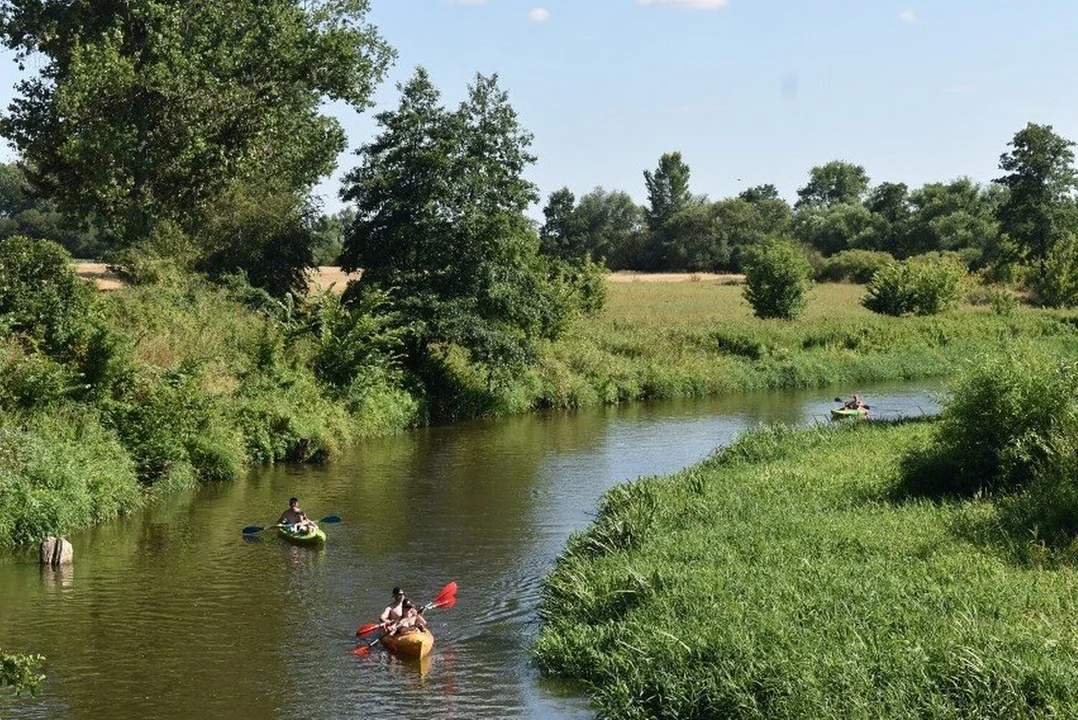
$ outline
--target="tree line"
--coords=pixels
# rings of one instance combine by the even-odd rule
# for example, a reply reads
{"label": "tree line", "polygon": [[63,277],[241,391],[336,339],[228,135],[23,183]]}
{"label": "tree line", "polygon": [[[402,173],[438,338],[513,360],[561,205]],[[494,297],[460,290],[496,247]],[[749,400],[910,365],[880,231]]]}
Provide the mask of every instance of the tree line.
{"label": "tree line", "polygon": [[863,166],[838,159],[812,168],[793,205],[782,199],[772,183],[751,187],[736,196],[714,201],[691,190],[691,169],[679,151],[662,155],[655,169],[643,171],[647,200],[638,206],[627,192],[598,187],[578,199],[567,187],[551,193],[544,208],[540,234],[545,252],[564,257],[586,253],[604,260],[610,269],[649,271],[743,271],[746,250],[769,238],[785,237],[802,245],[815,265],[848,251],[880,252],[899,260],[931,252],[956,252],[971,270],[990,269],[997,278],[1012,278],[1017,265],[1027,265],[1038,271],[1069,252],[1078,228],[1073,142],[1057,135],[1050,126],[1031,123],[1016,133],[998,165],[1004,174],[985,187],[966,177],[911,188],[901,181],[872,184]]}

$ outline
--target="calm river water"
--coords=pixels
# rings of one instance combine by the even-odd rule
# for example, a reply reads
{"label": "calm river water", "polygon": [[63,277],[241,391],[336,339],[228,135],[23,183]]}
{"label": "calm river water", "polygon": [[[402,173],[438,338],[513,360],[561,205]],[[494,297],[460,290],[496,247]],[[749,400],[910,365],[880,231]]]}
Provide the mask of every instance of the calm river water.
{"label": "calm river water", "polygon": [[[243,481],[206,487],[189,497],[170,498],[131,517],[73,536],[75,564],[60,572],[40,569],[27,554],[0,559],[0,648],[46,655],[48,680],[38,698],[15,698],[0,690],[0,718],[340,718],[353,717],[448,718],[585,718],[593,715],[578,692],[541,679],[529,662],[529,647],[538,632],[536,613],[540,583],[570,533],[587,526],[601,494],[615,483],[644,475],[669,473],[701,459],[760,422],[826,422],[836,389],[803,392],[772,392],[713,399],[533,415],[439,427],[365,443],[328,467],[280,467],[256,471]],[[428,614],[438,642],[422,665],[401,663],[378,649],[363,658],[353,655],[355,626],[377,619],[394,585],[402,585],[413,599],[426,602],[450,580],[458,581],[457,607]],[[241,527],[273,523],[293,494],[313,517],[340,514],[342,523],[324,525],[329,539],[323,551],[290,546],[268,532],[254,543],[243,540]],[[937,412],[939,384],[865,386],[862,393],[879,418]]]}

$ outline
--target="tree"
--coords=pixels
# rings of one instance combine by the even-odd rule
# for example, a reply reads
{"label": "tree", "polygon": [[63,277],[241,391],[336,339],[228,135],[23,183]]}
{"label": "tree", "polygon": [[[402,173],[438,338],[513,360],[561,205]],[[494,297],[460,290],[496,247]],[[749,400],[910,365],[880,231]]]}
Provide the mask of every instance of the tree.
{"label": "tree", "polygon": [[547,205],[543,210],[545,221],[539,231],[541,251],[550,256],[566,259],[580,257],[586,253],[585,240],[580,223],[576,215],[575,196],[566,186],[551,194]]}
{"label": "tree", "polygon": [[645,244],[646,236],[643,209],[635,203],[628,193],[621,191],[607,191],[599,186],[580,198],[575,213],[581,231],[586,237],[584,244],[594,259],[604,260],[609,267],[616,269],[639,269],[645,266],[643,256],[646,248]]}
{"label": "tree", "polygon": [[644,175],[648,198],[648,205],[644,212],[649,228],[654,232],[659,232],[666,221],[692,201],[692,197],[689,187],[690,168],[683,160],[680,152],[664,153],[660,158],[658,166],[654,172],[645,170]]}
{"label": "tree", "polygon": [[849,249],[877,249],[882,245],[886,224],[882,217],[874,214],[860,203],[842,203],[829,206],[814,206],[804,207],[796,214],[793,224],[793,234],[797,239],[827,256]]}
{"label": "tree", "polygon": [[1070,230],[1074,230],[1076,217],[1074,193],[1078,185],[1078,176],[1073,165],[1074,161],[1073,142],[1053,133],[1052,126],[1028,123],[1026,127],[1018,131],[1009,145],[1013,150],[1001,155],[999,165],[1007,174],[993,181],[1009,189],[1009,195],[998,211],[1002,228],[1024,251],[1027,259],[1035,265],[1043,264],[1053,247]]}
{"label": "tree", "polygon": [[905,235],[896,247],[900,258],[935,251],[960,251],[970,248],[978,259],[999,233],[999,226],[995,216],[995,197],[968,178],[960,178],[949,183],[930,183],[910,193],[909,200],[912,210]]}
{"label": "tree", "polygon": [[91,3],[62,0],[4,0],[0,6],[0,39],[21,61],[30,56],[46,58],[40,75],[22,81],[0,128],[32,169],[32,183],[74,217],[94,217],[127,244],[148,236],[159,222],[174,222],[191,232],[209,203],[241,180],[279,192],[303,193],[332,169],[346,139],[338,121],[319,113],[324,100],[337,100],[364,110],[393,53],[365,20],[369,0],[236,0],[232,2],[161,2],[157,0],[107,0]]}
{"label": "tree", "polygon": [[810,173],[810,180],[806,185],[797,191],[799,199],[794,208],[799,208],[807,206],[824,207],[841,204],[859,204],[868,187],[869,179],[862,166],[843,161],[836,160],[821,166],[813,167]]}
{"label": "tree", "polygon": [[812,287],[811,268],[802,251],[791,243],[780,240],[770,240],[757,246],[750,252],[746,261],[746,282],[744,296],[753,308],[756,316],[765,319],[771,318],[794,319],[801,313],[807,302],[807,292]]}
{"label": "tree", "polygon": [[538,252],[539,240],[525,211],[538,197],[534,185],[522,177],[525,169],[535,158],[527,151],[532,137],[518,123],[517,117],[495,77],[478,76],[457,111],[446,111],[426,71],[420,68],[401,89],[399,107],[376,116],[382,133],[359,150],[361,164],[348,174],[342,198],[356,202],[356,218],[347,231],[341,260],[346,270],[364,270],[349,292],[354,296],[377,291],[391,294],[390,307],[407,326],[406,353],[416,371],[448,343],[464,349],[472,360],[487,367],[491,379],[534,358],[534,341],[555,336],[565,328],[572,293],[553,280],[558,270]]}
{"label": "tree", "polygon": [[54,241],[65,247],[76,258],[98,258],[102,251],[102,242],[94,232],[86,227],[85,223],[59,213],[52,201],[37,196],[23,169],[16,164],[0,163],[0,238],[21,235]]}

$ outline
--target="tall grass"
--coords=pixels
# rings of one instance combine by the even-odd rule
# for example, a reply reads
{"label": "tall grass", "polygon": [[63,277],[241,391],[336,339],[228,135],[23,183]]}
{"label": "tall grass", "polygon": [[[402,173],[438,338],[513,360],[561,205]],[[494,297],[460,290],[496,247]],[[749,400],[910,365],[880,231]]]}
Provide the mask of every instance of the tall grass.
{"label": "tall grass", "polygon": [[832,284],[817,286],[800,321],[757,320],[737,287],[706,283],[627,283],[611,285],[607,312],[601,317],[580,319],[565,338],[547,347],[539,370],[520,384],[534,389],[532,404],[540,406],[571,406],[631,400],[714,394],[769,388],[799,388],[835,384],[908,379],[950,375],[971,356],[1005,341],[1021,337],[1059,353],[1078,352],[1073,313],[1025,309],[1004,317],[985,306],[964,305],[949,313],[928,317],[879,317],[859,305],[863,286]]}
{"label": "tall grass", "polygon": [[544,674],[579,680],[589,689],[601,718],[901,718],[1070,717],[1078,714],[1078,613],[1078,582],[1073,571],[1017,565],[992,545],[971,541],[960,529],[971,523],[990,528],[998,508],[984,500],[892,502],[903,452],[929,439],[929,423],[764,430],[751,434],[721,454],[669,478],[646,478],[615,489],[606,497],[593,527],[573,537],[544,586],[541,612],[543,628],[534,652]]}

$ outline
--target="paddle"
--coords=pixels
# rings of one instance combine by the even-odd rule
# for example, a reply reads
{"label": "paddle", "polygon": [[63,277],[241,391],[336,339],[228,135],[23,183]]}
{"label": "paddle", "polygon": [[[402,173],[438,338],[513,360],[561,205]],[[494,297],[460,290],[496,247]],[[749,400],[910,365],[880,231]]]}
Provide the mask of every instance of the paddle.
{"label": "paddle", "polygon": [[[444,586],[431,602],[420,608],[419,611],[421,613],[428,609],[437,608],[450,608],[454,606],[456,602],[455,594],[457,590],[457,583],[453,581]],[[366,635],[382,626],[382,622],[368,623],[357,628],[356,636],[361,637]]]}
{"label": "paddle", "polygon": [[[242,529],[242,535],[250,535],[255,534],[269,528],[284,527],[280,523],[268,526],[248,526]],[[322,518],[316,522],[319,524],[329,524],[341,522],[341,518],[336,515],[331,515]]]}
{"label": "paddle", "polygon": [[[442,588],[433,600],[419,609],[419,614],[431,608],[452,608],[456,603],[457,582],[453,581]],[[385,635],[380,635],[369,643],[359,645],[352,652],[356,655],[366,655],[372,647],[380,642]],[[357,638],[366,635],[381,627],[382,623],[369,623],[358,628],[356,634]]]}

